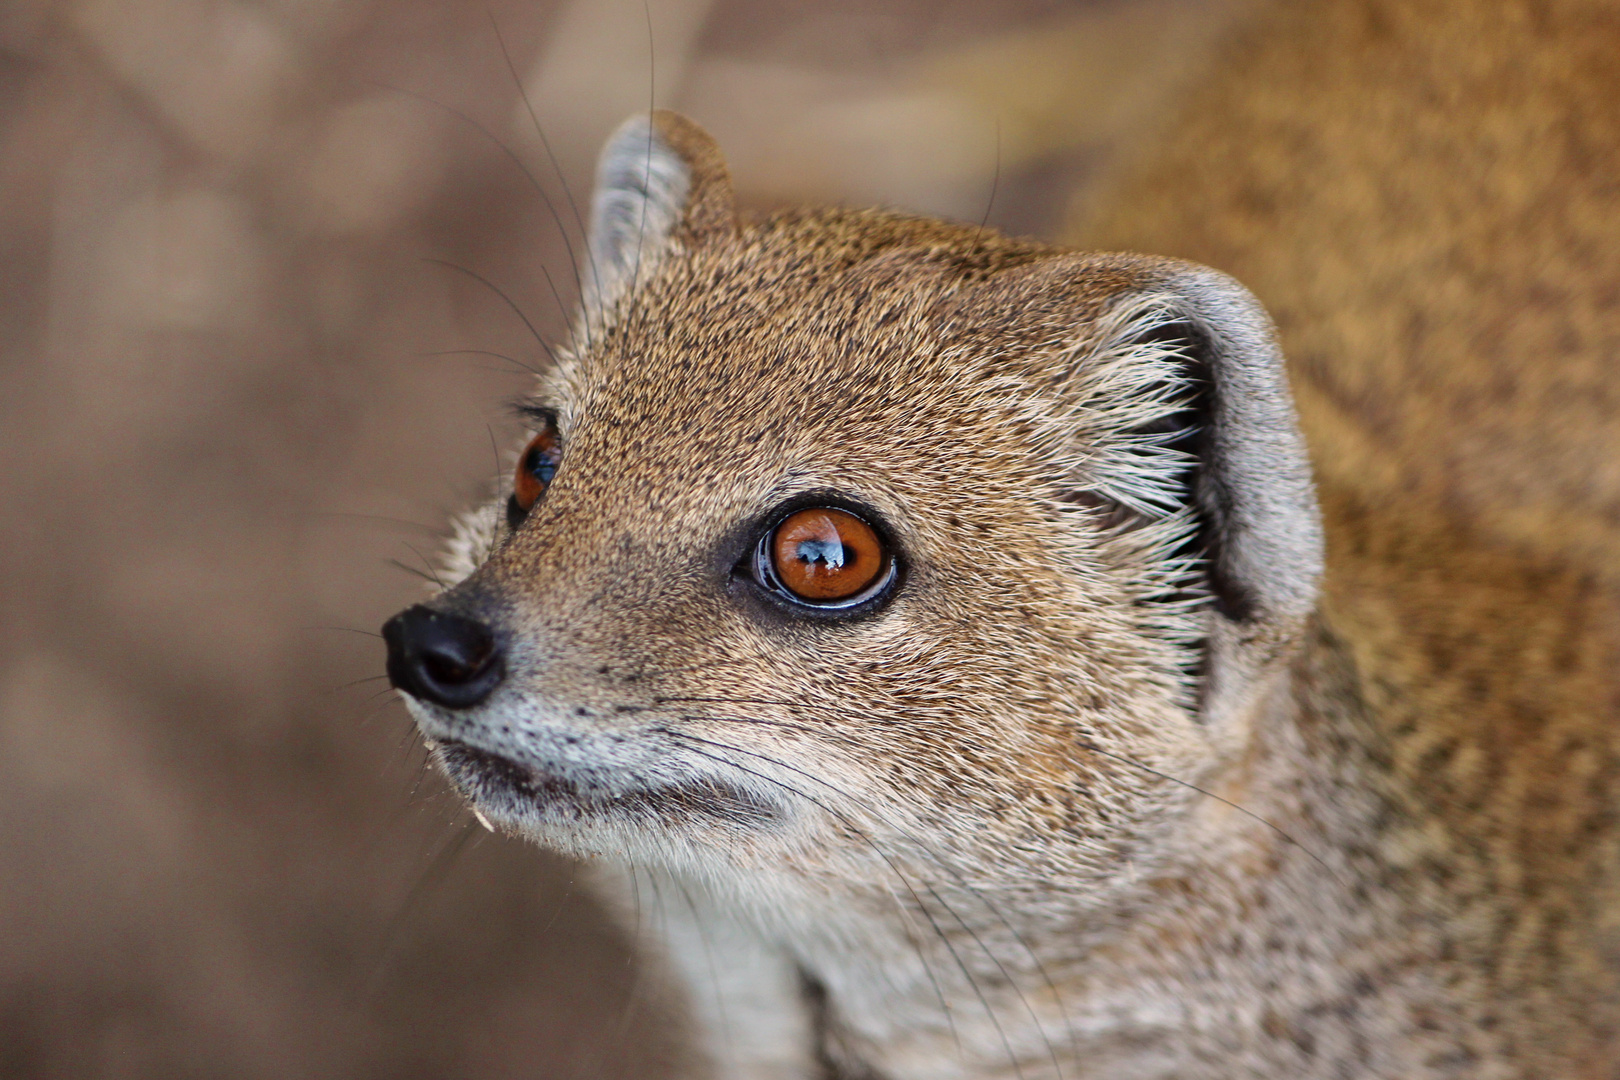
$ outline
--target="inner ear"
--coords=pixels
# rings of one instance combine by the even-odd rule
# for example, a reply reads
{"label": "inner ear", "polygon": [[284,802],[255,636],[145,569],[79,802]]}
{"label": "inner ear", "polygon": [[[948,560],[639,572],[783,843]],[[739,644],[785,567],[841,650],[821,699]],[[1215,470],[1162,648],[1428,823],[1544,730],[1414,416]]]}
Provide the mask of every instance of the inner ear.
{"label": "inner ear", "polygon": [[1223,505],[1219,475],[1210,465],[1217,421],[1218,373],[1209,336],[1189,319],[1173,319],[1154,323],[1129,338],[1132,347],[1159,352],[1171,358],[1172,370],[1161,384],[1147,389],[1149,394],[1168,403],[1166,410],[1132,429],[1131,436],[1180,464],[1164,484],[1171,509],[1184,507],[1194,518],[1194,526],[1180,543],[1166,553],[1169,558],[1191,566],[1174,598],[1179,601],[1208,596],[1219,614],[1232,621],[1246,622],[1256,615],[1255,601],[1245,584],[1223,570],[1230,560],[1221,548]]}
{"label": "inner ear", "polygon": [[1143,601],[1208,599],[1219,620],[1247,640],[1282,639],[1314,608],[1322,558],[1321,531],[1309,466],[1270,321],[1252,295],[1229,276],[1176,260],[1116,255],[1062,255],[989,281],[967,300],[989,312],[1022,311],[1019,333],[1032,344],[1033,376],[1055,391],[1055,474],[1068,489],[1057,497],[1089,506],[1102,543],[1142,570]]}
{"label": "inner ear", "polygon": [[589,229],[585,308],[588,318],[606,320],[616,303],[652,275],[660,261],[677,245],[697,246],[736,230],[734,197],[727,167],[715,141],[693,121],[665,109],[628,119],[606,142],[599,158]]}

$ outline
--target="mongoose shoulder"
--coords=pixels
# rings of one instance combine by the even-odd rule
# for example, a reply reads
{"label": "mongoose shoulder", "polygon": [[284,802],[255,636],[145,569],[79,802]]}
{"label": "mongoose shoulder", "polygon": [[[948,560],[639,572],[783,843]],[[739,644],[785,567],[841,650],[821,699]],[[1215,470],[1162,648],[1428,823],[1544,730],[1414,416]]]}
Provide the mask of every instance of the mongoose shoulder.
{"label": "mongoose shoulder", "polygon": [[[461,522],[450,589],[388,623],[389,671],[448,776],[495,826],[601,865],[604,890],[639,891],[652,957],[688,986],[695,1033],[691,1075],[745,1078],[1416,1077],[1615,1076],[1617,1054],[1616,606],[1593,505],[1564,500],[1586,532],[1541,538],[1442,486],[1444,433],[1405,417],[1344,451],[1389,457],[1345,468],[1328,461],[1364,416],[1315,423],[1315,374],[1303,376],[1308,455],[1271,323],[1255,296],[1225,274],[1163,256],[1077,254],[976,228],[878,211],[800,210],[741,217],[720,152],[689,120],[663,112],[629,122],[604,149],[573,337],[538,389],[511,490]],[[1243,167],[1240,151],[1189,170],[1176,148],[1219,138],[1220,122],[1196,111],[1109,226],[1180,254],[1178,182],[1222,197],[1210,174]],[[1272,288],[1265,237],[1208,222],[1207,260]],[[1435,32],[1415,15],[1349,1],[1311,5],[1325,19],[1363,11],[1381,41]],[[1318,340],[1311,279],[1280,274],[1284,339]],[[1257,31],[1247,68],[1266,79],[1265,58],[1316,32],[1289,13]],[[1559,506],[1502,465],[1504,498],[1530,516]],[[1240,128],[1249,114],[1240,72],[1209,108]],[[1379,308],[1347,268],[1340,286],[1380,343]],[[1349,328],[1306,365],[1356,364]],[[1433,342],[1413,355],[1440,372],[1467,347]],[[1373,409],[1383,369],[1345,368]],[[1574,364],[1595,355],[1571,317]]]}

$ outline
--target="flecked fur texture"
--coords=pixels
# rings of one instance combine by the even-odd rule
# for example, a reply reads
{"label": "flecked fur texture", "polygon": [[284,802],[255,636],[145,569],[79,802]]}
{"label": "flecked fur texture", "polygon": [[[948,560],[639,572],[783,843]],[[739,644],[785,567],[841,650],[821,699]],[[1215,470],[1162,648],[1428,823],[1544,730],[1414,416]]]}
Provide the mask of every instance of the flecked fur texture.
{"label": "flecked fur texture", "polygon": [[1364,719],[1349,735],[1366,768],[1357,784],[1385,798],[1368,888],[1400,892],[1433,950],[1411,953],[1438,971],[1437,955],[1456,965],[1455,993],[1479,1021],[1455,1075],[1620,1076],[1620,828],[1620,587],[1620,109],[1620,9],[1605,0],[1309,0],[1269,5],[1225,50],[1220,68],[1118,181],[1116,194],[1077,220],[1077,243],[1150,250],[1211,263],[1239,276],[1276,317],[1312,455],[1327,526],[1328,565],[1319,617],[1353,667]]}
{"label": "flecked fur texture", "polygon": [[[1394,528],[1364,501],[1329,490],[1326,587],[1317,504],[1268,320],[1241,286],[1194,264],[1138,256],[1076,255],[973,228],[879,212],[797,211],[739,220],[718,151],[689,121],[658,113],[629,127],[605,151],[593,276],[572,344],[536,396],[557,417],[562,463],[540,502],[513,527],[496,507],[465,518],[452,551],[455,584],[432,604],[491,625],[505,650],[505,681],[473,709],[410,704],[452,779],[497,826],[602,866],[602,887],[639,910],[650,959],[686,987],[695,1033],[690,1075],[745,1078],[1504,1077],[1614,1075],[1613,746],[1594,709],[1613,709],[1614,614],[1579,571],[1477,546],[1434,515],[1404,513]],[[785,506],[846,506],[875,524],[899,560],[893,592],[847,617],[797,609],[753,582],[749,556]],[[663,181],[637,183],[636,154]],[[625,258],[632,217],[640,257]]]}

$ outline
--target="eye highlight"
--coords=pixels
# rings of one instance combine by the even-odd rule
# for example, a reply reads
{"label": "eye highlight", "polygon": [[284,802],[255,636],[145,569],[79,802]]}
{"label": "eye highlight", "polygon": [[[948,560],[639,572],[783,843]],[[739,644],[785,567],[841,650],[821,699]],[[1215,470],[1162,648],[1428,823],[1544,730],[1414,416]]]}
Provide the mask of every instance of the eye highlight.
{"label": "eye highlight", "polygon": [[561,456],[561,449],[554,422],[548,419],[541,430],[530,440],[519,457],[515,474],[513,492],[507,507],[508,523],[514,527],[523,520],[543,495],[555,476]]}
{"label": "eye highlight", "polygon": [[874,528],[851,512],[829,507],[808,507],[788,515],[761,539],[755,554],[755,577],[762,585],[798,603],[819,607],[851,607],[878,594],[894,577],[894,560]]}

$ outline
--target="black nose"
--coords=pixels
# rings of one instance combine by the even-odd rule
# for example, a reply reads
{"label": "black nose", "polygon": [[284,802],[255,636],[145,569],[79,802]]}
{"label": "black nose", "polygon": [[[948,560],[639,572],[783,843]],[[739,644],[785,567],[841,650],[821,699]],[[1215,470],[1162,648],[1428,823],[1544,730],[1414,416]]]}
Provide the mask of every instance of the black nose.
{"label": "black nose", "polygon": [[392,686],[412,696],[452,709],[468,708],[484,700],[501,683],[505,673],[504,655],[490,627],[474,620],[417,604],[390,619],[381,629],[388,651],[386,670]]}

